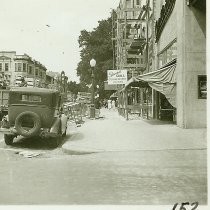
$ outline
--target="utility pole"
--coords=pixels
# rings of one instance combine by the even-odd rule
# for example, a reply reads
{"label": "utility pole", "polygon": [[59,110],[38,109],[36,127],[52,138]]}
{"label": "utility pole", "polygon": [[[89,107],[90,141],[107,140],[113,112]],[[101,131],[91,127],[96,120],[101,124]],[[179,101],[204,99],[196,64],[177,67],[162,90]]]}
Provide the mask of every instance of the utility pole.
{"label": "utility pole", "polygon": [[[147,0],[146,13],[147,13],[146,17],[147,21],[146,20],[147,28],[147,32],[146,37],[147,43],[146,42],[147,47],[146,45],[147,51],[146,50],[147,54],[147,65],[146,69],[148,73],[149,71],[149,18],[150,4],[150,0]],[[147,110],[147,114],[146,112],[147,116],[147,120],[149,118],[148,107],[148,101],[149,97],[148,96],[149,92],[147,87],[146,89],[146,98]]]}

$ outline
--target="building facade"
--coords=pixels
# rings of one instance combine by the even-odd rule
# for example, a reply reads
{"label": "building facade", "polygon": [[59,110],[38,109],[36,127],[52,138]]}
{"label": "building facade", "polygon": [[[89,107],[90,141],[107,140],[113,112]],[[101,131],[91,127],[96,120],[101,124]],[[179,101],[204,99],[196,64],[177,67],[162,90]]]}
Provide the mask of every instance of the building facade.
{"label": "building facade", "polygon": [[[151,112],[149,112],[149,117],[162,120],[163,119],[174,121],[179,127],[186,128],[201,128],[206,127],[206,101],[207,93],[206,62],[206,0],[147,0],[146,3],[147,12],[145,17],[146,23],[146,41],[145,46],[142,50],[141,55],[144,55],[145,63],[146,68],[137,75],[132,75],[131,79],[127,82],[123,91],[124,96],[122,101],[129,104],[129,100],[140,100],[137,98],[146,98],[146,103],[151,105]],[[144,109],[137,102],[137,108],[142,111]],[[141,4],[139,8],[139,14],[144,9]],[[136,91],[145,88],[146,91]],[[125,57],[120,58],[126,62]],[[127,109],[132,109],[132,107],[127,106]],[[132,96],[129,98],[129,92]],[[137,92],[137,96],[133,93]],[[144,25],[143,22],[140,28]],[[123,66],[118,67],[123,69]]]}
{"label": "building facade", "polygon": [[167,0],[162,2],[156,1],[155,15],[156,21],[156,47],[157,51],[156,58],[156,68],[158,69],[172,61],[174,59],[176,59],[176,71],[175,69],[176,77],[176,91],[174,92],[176,101],[175,105],[176,111],[176,121],[178,126],[184,128],[198,128],[206,127],[206,98],[207,94],[206,83],[207,82],[206,75],[206,1],[204,0],[185,1],[177,0]]}
{"label": "building facade", "polygon": [[17,77],[32,78],[35,82],[35,86],[38,86],[45,87],[46,77],[46,71],[47,71],[46,67],[39,62],[35,60],[34,60],[29,56],[26,54],[21,55],[17,55],[15,51],[0,51],[0,78],[2,83],[4,83],[8,86],[15,86],[16,80]]}
{"label": "building facade", "polygon": [[[126,69],[128,73],[128,79],[131,79],[148,72],[153,71],[154,61],[154,22],[153,5],[153,1],[145,0],[121,0],[117,9],[116,12],[115,28],[116,28],[114,35],[115,35],[115,51],[116,69]],[[119,93],[119,113],[125,115],[128,119],[128,113],[134,113],[138,114],[142,117],[150,118],[153,116],[152,101],[152,89],[147,85],[132,85],[131,87],[125,89]]]}

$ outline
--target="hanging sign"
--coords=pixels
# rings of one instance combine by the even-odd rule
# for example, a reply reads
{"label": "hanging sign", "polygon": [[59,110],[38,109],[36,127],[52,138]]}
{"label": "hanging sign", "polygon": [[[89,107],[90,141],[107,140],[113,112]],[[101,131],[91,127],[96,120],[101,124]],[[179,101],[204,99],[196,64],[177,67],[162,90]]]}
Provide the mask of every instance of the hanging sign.
{"label": "hanging sign", "polygon": [[127,81],[127,70],[107,70],[107,74],[108,84],[110,85],[121,84],[125,84]]}

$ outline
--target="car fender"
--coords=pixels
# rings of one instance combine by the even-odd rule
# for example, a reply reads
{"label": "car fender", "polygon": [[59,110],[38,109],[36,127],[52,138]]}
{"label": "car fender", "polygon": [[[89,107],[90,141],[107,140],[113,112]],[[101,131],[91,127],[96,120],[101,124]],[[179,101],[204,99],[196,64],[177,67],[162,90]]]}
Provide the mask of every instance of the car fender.
{"label": "car fender", "polygon": [[61,124],[61,118],[57,117],[54,119],[54,120],[50,130],[50,133],[60,134]]}

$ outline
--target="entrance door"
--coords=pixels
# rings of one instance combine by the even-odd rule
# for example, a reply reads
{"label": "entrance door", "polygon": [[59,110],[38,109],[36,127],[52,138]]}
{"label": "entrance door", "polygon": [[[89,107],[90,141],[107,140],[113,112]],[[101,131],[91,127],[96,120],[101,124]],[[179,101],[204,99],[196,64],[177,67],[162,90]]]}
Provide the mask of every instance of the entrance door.
{"label": "entrance door", "polygon": [[170,121],[174,121],[174,118],[175,108],[171,105],[163,94],[159,93],[159,119],[162,120]]}

